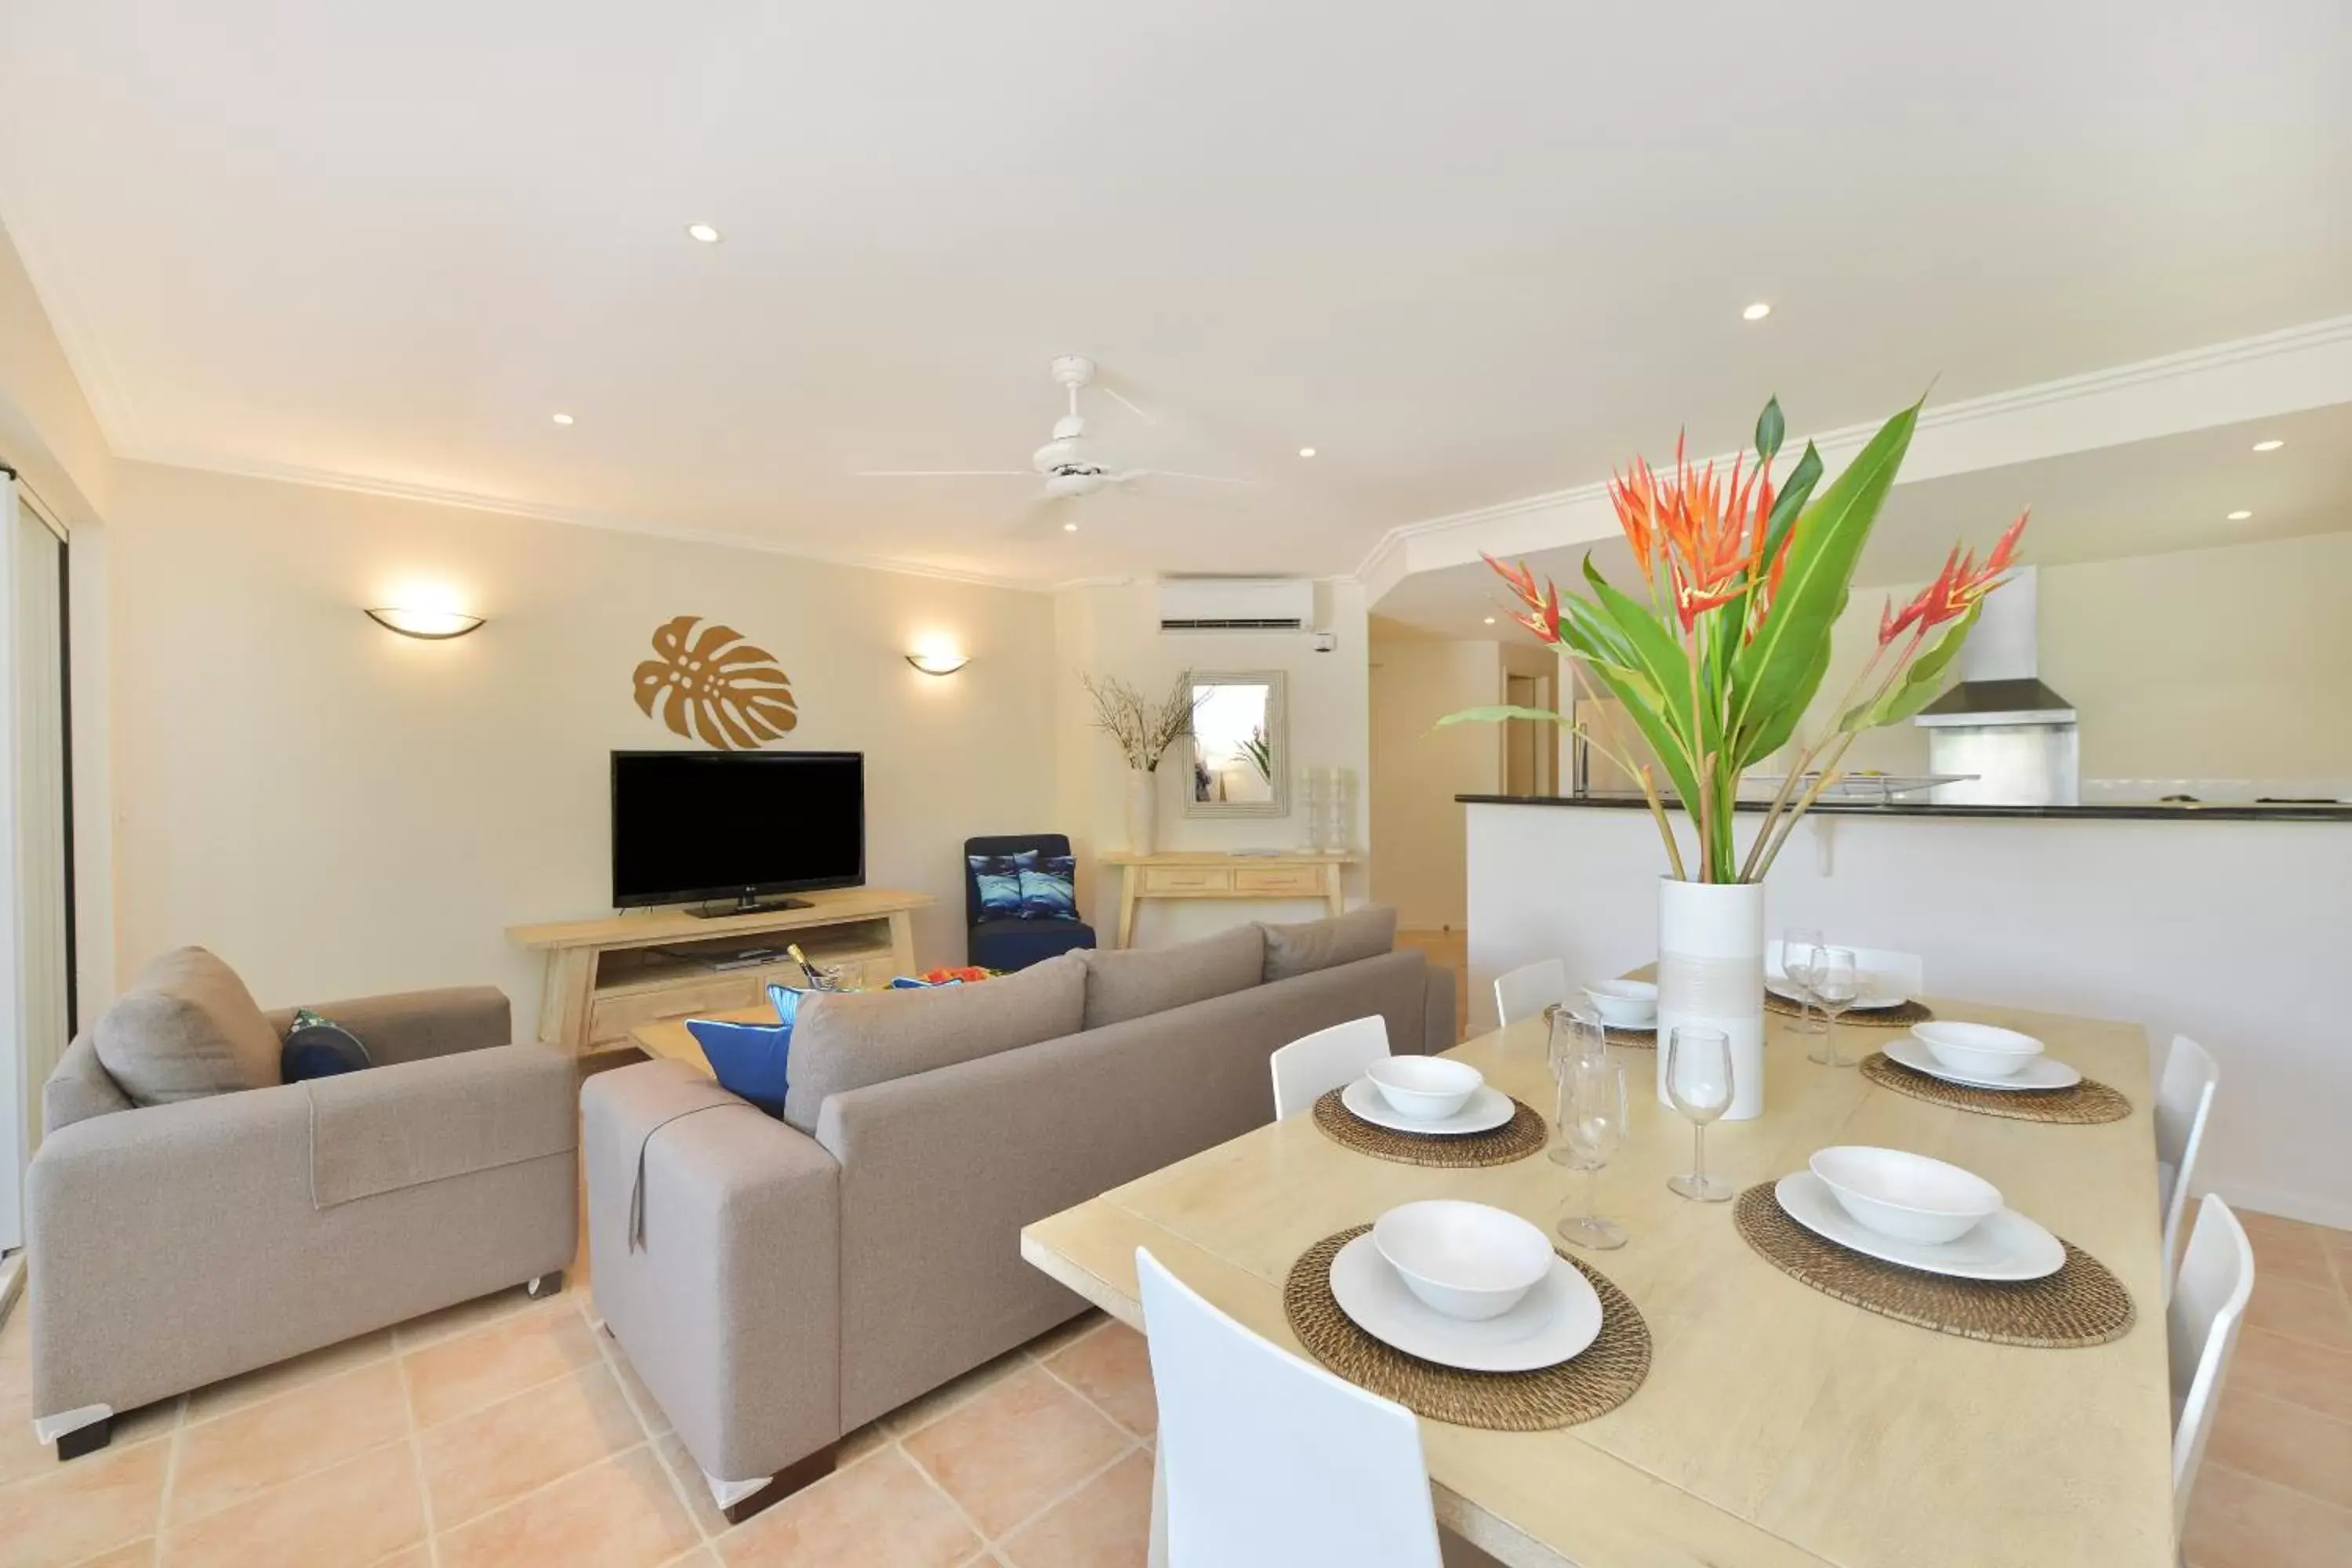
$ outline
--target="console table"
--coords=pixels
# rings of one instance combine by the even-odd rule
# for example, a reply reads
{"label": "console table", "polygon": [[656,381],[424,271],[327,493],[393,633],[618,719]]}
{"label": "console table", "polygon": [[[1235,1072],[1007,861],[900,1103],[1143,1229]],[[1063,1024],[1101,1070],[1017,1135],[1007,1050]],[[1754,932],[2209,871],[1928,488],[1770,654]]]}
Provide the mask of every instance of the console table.
{"label": "console table", "polygon": [[539,1039],[583,1056],[630,1047],[633,1028],[659,1020],[746,1009],[760,1004],[771,981],[800,982],[802,971],[787,958],[743,967],[715,968],[710,959],[748,948],[797,943],[814,963],[844,965],[847,984],[884,984],[894,975],[916,973],[910,914],[936,901],[928,894],[879,889],[852,889],[805,894],[808,907],[699,918],[673,908],[593,919],[509,927],[509,939],[545,954],[545,974],[538,1028]]}
{"label": "console table", "polygon": [[1344,912],[1342,871],[1358,858],[1346,852],[1298,852],[1270,855],[1181,851],[1139,855],[1116,851],[1100,857],[1103,864],[1122,868],[1117,946],[1129,946],[1136,907],[1143,900],[1276,900],[1323,899],[1333,915]]}

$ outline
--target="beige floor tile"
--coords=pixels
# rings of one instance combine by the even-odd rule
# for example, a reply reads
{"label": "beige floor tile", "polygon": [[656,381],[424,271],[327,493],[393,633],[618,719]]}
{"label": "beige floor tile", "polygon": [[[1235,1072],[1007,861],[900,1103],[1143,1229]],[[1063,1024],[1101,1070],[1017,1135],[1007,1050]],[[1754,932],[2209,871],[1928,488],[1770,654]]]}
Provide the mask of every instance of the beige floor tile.
{"label": "beige floor tile", "polygon": [[669,1471],[685,1505],[702,1535],[714,1539],[731,1528],[713,1499],[698,1465],[675,1432],[668,1432],[655,1439],[654,1447]]}
{"label": "beige floor tile", "polygon": [[605,1356],[612,1365],[631,1405],[649,1435],[657,1436],[671,1429],[673,1424],[636,1373],[625,1351],[609,1333],[597,1332],[596,1337]]}
{"label": "beige floor tile", "polygon": [[2258,1266],[2254,1289],[2246,1311],[2244,1323],[2335,1349],[2352,1350],[2352,1311],[2341,1292],[2285,1279],[2273,1279],[2263,1275]]}
{"label": "beige floor tile", "polygon": [[1131,1440],[1108,1419],[1039,1368],[1034,1366],[996,1384],[929,1426],[900,1440],[905,1450],[972,1519],[988,1538],[996,1540],[1118,1455]]}
{"label": "beige floor tile", "polygon": [[649,1446],[642,1446],[562,1480],[436,1538],[439,1568],[522,1568],[562,1563],[566,1568],[656,1568],[699,1545],[700,1534],[674,1494],[667,1474]]}
{"label": "beige floor tile", "polygon": [[2283,1401],[2352,1422],[2352,1351],[2329,1349],[2249,1326],[2242,1330],[2223,1387],[2223,1407],[2242,1392]]}
{"label": "beige floor tile", "polygon": [[520,1285],[400,1323],[393,1329],[396,1351],[404,1353],[524,1311],[554,1310],[572,1303],[572,1292],[568,1288],[562,1297],[545,1303],[530,1301]]}
{"label": "beige floor tile", "polygon": [[1148,1437],[1156,1434],[1156,1408],[1146,1339],[1122,1323],[1112,1322],[1047,1358],[1044,1364],[1056,1376],[1069,1384],[1138,1437]]}
{"label": "beige floor tile", "polygon": [[890,1435],[879,1421],[871,1423],[842,1437],[839,1441],[836,1456],[837,1466],[845,1466],[891,1441]]}
{"label": "beige floor tile", "polygon": [[2255,1253],[2257,1278],[2268,1277],[2326,1289],[2334,1289],[2336,1282],[2323,1238],[2324,1228],[2252,1211],[2240,1211],[2239,1216]]}
{"label": "beige floor tile", "polygon": [[1048,1357],[1077,1340],[1098,1330],[1112,1320],[1098,1309],[1089,1308],[1075,1318],[1035,1337],[1024,1347],[1031,1355],[1041,1359]]}
{"label": "beige floor tile", "polygon": [[189,1395],[188,1420],[207,1420],[257,1403],[290,1390],[391,1356],[393,1331],[381,1330],[195,1390]]}
{"label": "beige floor tile", "polygon": [[766,1510],[717,1542],[719,1557],[733,1568],[950,1568],[966,1561],[983,1544],[965,1519],[897,1447],[886,1447]]}
{"label": "beige floor tile", "polygon": [[998,1553],[1014,1568],[1142,1568],[1148,1553],[1153,1469],[1150,1455],[1139,1451],[1129,1456],[999,1543]]}
{"label": "beige floor tile", "polygon": [[170,1523],[184,1523],[244,1500],[283,1482],[322,1469],[388,1442],[404,1439],[409,1430],[408,1410],[398,1368],[389,1359],[296,1389],[178,1432]]}
{"label": "beige floor tile", "polygon": [[2272,1482],[2252,1478],[2209,1460],[2197,1475],[2183,1541],[2183,1556],[2191,1568],[2341,1568],[2352,1560],[2352,1514]]}
{"label": "beige floor tile", "polygon": [[554,1480],[643,1444],[646,1436],[609,1367],[596,1365],[421,1432],[418,1444],[436,1530],[445,1531]]}
{"label": "beige floor tile", "polygon": [[110,1448],[68,1463],[52,1462],[44,1473],[0,1488],[0,1542],[8,1568],[55,1568],[121,1547],[156,1531],[169,1447],[159,1441],[124,1448]]}
{"label": "beige floor tile", "polygon": [[954,1409],[993,1384],[1017,1373],[1033,1364],[1024,1347],[1009,1352],[879,1417],[880,1424],[890,1435],[902,1438]]}
{"label": "beige floor tile", "polygon": [[2208,1458],[2250,1475],[2285,1485],[2326,1502],[2352,1510],[2352,1424],[2300,1406],[2229,1387],[2220,1407],[2207,1451]]}
{"label": "beige floor tile", "polygon": [[431,1568],[431,1555],[429,1547],[420,1545],[404,1550],[372,1565],[372,1568]]}
{"label": "beige floor tile", "polygon": [[455,1338],[444,1339],[402,1357],[417,1424],[427,1426],[479,1409],[525,1389],[602,1363],[593,1331],[576,1310],[558,1310],[520,1313]]}
{"label": "beige floor tile", "polygon": [[149,1538],[85,1561],[74,1568],[152,1568],[157,1560],[158,1543],[154,1538]]}
{"label": "beige floor tile", "polygon": [[165,1531],[161,1562],[168,1568],[362,1568],[424,1540],[425,1527],[422,1489],[408,1444],[389,1444],[325,1470],[288,1482],[236,1505]]}

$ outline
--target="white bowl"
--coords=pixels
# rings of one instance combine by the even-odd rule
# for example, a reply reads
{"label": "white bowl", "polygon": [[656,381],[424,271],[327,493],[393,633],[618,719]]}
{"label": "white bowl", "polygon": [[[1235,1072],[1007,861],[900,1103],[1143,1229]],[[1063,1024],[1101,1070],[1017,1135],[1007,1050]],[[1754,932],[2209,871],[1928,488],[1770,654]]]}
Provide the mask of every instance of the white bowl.
{"label": "white bowl", "polygon": [[1935,1021],[1916,1025],[1912,1031],[1940,1064],[1959,1074],[1999,1079],[2014,1075],[2043,1052],[2043,1043],[2032,1037],[1996,1026],[1972,1023]]}
{"label": "white bowl", "polygon": [[1887,1237],[1914,1243],[1938,1244],[1954,1240],[2003,1207],[2001,1194],[1990,1183],[1958,1166],[1904,1151],[1865,1146],[1837,1146],[1816,1152],[1808,1165],[1856,1223]]}
{"label": "white bowl", "polygon": [[1658,993],[1655,984],[1629,980],[1604,980],[1587,984],[1582,989],[1606,1025],[1622,1028],[1652,1027],[1655,1020]]}
{"label": "white bowl", "polygon": [[1406,1204],[1380,1215],[1372,1229],[1375,1247],[1417,1298],[1441,1314],[1466,1321],[1485,1321],[1508,1311],[1550,1271],[1554,1254],[1543,1230],[1513,1214],[1486,1205],[1456,1200],[1427,1200]]}
{"label": "white bowl", "polygon": [[1402,1116],[1425,1121],[1441,1121],[1461,1110],[1484,1083],[1483,1074],[1466,1064],[1447,1058],[1418,1056],[1395,1056],[1378,1059],[1367,1068],[1367,1075],[1387,1102]]}

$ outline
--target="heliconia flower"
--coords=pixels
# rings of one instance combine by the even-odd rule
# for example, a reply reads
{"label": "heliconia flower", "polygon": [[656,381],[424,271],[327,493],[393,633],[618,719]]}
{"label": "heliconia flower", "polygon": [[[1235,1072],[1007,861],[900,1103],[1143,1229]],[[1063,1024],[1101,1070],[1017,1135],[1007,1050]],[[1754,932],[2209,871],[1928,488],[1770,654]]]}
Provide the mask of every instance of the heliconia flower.
{"label": "heliconia flower", "polygon": [[1699,615],[1741,596],[1760,563],[1775,494],[1767,463],[1743,476],[1744,457],[1736,459],[1727,481],[1718,481],[1714,462],[1695,475],[1688,465],[1683,440],[1677,440],[1675,478],[1670,486],[1656,487],[1644,465],[1636,464],[1634,484],[1616,487],[1622,524],[1639,552],[1653,536],[1663,545],[1681,627],[1688,635]]}
{"label": "heliconia flower", "polygon": [[1548,642],[1556,643],[1559,640],[1559,602],[1556,585],[1548,581],[1542,590],[1538,590],[1533,574],[1523,563],[1509,563],[1482,553],[1482,559],[1510,585],[1517,597],[1528,607],[1528,612],[1513,614],[1514,620]]}
{"label": "heliconia flower", "polygon": [[1920,634],[1963,616],[2006,579],[2002,575],[2015,561],[2018,545],[2030,516],[2030,508],[2005,531],[1981,566],[1977,565],[1973,552],[1955,546],[1937,578],[1898,613],[1890,599],[1883,613],[1878,642],[1884,647],[1906,632],[1916,629]]}

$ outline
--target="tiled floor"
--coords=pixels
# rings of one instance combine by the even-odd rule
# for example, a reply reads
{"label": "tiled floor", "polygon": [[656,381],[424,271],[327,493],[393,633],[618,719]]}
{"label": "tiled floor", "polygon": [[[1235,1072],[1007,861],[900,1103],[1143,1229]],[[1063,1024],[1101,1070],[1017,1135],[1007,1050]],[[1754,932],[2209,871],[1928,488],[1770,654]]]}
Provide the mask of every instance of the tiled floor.
{"label": "tiled floor", "polygon": [[128,1568],[133,1564],[309,1568],[494,1568],[523,1564],[610,1568],[891,1565],[895,1568],[1091,1568],[1143,1562],[1155,1414],[1143,1342],[1093,1312],[852,1436],[835,1476],[730,1530],[682,1447],[609,1337],[592,1328],[589,1292],[576,1287],[543,1304],[511,1291],[136,1413],[101,1453],[62,1465],[30,1438],[26,1315],[0,1327],[0,1568]]}

